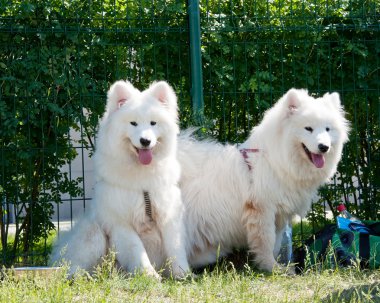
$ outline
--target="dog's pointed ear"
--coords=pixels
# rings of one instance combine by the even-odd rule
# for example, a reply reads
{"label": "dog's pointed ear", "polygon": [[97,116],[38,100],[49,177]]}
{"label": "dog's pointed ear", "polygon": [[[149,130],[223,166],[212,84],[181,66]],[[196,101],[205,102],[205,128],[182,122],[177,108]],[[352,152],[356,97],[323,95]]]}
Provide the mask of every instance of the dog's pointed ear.
{"label": "dog's pointed ear", "polygon": [[339,93],[335,92],[332,93],[327,93],[323,95],[323,99],[326,103],[329,108],[334,111],[336,110],[341,116],[341,118],[337,120],[340,122],[340,127],[342,130],[341,134],[343,135],[342,139],[344,143],[348,141],[348,134],[350,130],[350,121],[345,118],[346,114],[344,110],[344,106],[342,104]]}
{"label": "dog's pointed ear", "polygon": [[299,90],[292,88],[286,93],[285,98],[285,103],[287,107],[288,111],[288,114],[292,114],[296,112],[299,108],[301,104],[300,94],[301,94],[300,90]]}
{"label": "dog's pointed ear", "polygon": [[339,93],[335,92],[331,93],[328,93],[324,94],[323,98],[328,98],[333,106],[337,109],[340,110],[341,108],[341,102]]}
{"label": "dog's pointed ear", "polygon": [[177,101],[177,97],[173,89],[167,82],[163,81],[159,81],[154,83],[150,86],[149,91],[153,97],[161,103],[171,112],[176,116],[177,116],[178,108]]}
{"label": "dog's pointed ear", "polygon": [[107,113],[111,113],[117,110],[118,109],[128,101],[136,91],[138,91],[131,83],[127,81],[120,80],[116,82],[110,87],[110,88],[107,94],[107,102],[106,111]]}

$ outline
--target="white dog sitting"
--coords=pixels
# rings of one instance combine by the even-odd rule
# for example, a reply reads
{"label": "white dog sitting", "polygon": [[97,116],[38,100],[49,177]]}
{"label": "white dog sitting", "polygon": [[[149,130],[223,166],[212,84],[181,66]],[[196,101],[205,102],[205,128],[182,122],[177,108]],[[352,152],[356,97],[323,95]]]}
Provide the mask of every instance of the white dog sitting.
{"label": "white dog sitting", "polygon": [[183,223],[183,206],[179,189],[177,185],[180,175],[180,167],[176,157],[177,147],[177,135],[179,131],[177,113],[177,98],[171,87],[163,81],[152,84],[147,90],[140,92],[128,82],[118,81],[112,85],[108,93],[108,100],[105,114],[100,124],[96,150],[94,158],[97,181],[95,188],[95,197],[90,209],[79,221],[72,231],[60,238],[53,251],[52,262],[59,260],[63,251],[63,257],[70,263],[70,276],[79,268],[91,270],[111,248],[115,250],[118,264],[129,272],[141,271],[158,278],[157,270],[168,265],[174,278],[183,278],[189,270],[185,247],[185,231]]}

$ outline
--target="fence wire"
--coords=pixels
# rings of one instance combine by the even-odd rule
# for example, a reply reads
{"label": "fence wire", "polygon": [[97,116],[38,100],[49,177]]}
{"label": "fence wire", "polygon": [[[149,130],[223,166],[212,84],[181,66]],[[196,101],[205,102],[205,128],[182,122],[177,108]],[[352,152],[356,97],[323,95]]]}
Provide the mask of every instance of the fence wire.
{"label": "fence wire", "polygon": [[[121,78],[129,80],[142,90],[153,80],[166,80],[175,88],[179,100],[182,128],[192,124],[191,76],[189,28],[187,4],[182,1],[127,1],[81,1],[9,1],[3,0],[0,6],[0,193],[1,204],[0,223],[2,264],[45,264],[55,230],[70,228],[75,217],[83,213],[91,201],[93,186],[91,156],[96,144],[95,135],[97,123],[104,109],[106,92],[111,83]],[[264,111],[291,87],[306,88],[315,95],[335,91],[339,92],[353,128],[337,176],[330,185],[323,188],[309,215],[310,222],[316,227],[327,222],[326,211],[333,210],[339,201],[349,201],[349,210],[366,219],[379,219],[380,149],[380,5],[379,1],[346,0],[334,1],[302,0],[269,0],[221,1],[202,0],[200,4],[201,45],[205,126],[208,134],[223,142],[241,142],[247,137],[251,128],[260,121]],[[301,230],[295,239],[302,238],[308,230]]]}

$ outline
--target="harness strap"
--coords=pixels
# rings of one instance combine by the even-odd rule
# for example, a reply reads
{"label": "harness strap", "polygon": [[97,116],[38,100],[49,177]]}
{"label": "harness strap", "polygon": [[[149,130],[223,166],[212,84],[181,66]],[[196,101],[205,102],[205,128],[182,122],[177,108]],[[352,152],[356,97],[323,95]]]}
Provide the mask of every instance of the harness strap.
{"label": "harness strap", "polygon": [[244,159],[250,171],[252,169],[252,165],[251,164],[248,160],[248,153],[254,153],[259,152],[259,149],[254,149],[244,148],[239,150],[242,155],[242,156]]}
{"label": "harness strap", "polygon": [[151,202],[149,192],[145,191],[143,191],[144,198],[145,204],[145,211],[147,216],[149,217],[150,221],[153,221],[152,212]]}

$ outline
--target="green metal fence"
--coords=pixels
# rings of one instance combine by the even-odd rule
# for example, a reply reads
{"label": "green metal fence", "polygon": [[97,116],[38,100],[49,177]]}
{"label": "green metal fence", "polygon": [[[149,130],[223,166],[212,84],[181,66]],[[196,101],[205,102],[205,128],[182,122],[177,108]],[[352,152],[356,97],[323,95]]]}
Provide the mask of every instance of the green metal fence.
{"label": "green metal fence", "polygon": [[182,127],[201,122],[206,132],[223,142],[238,142],[244,139],[266,109],[291,87],[305,88],[317,95],[330,91],[338,91],[352,122],[352,129],[337,176],[332,184],[322,189],[309,217],[314,224],[326,222],[325,209],[333,208],[341,199],[350,201],[349,208],[363,218],[379,219],[380,153],[380,5],[379,1],[346,0],[336,1],[303,0],[189,1],[179,1],[89,0],[11,1],[1,0],[0,6],[0,198],[2,203],[0,217],[2,264],[42,264],[46,262],[50,245],[48,236],[55,228],[53,221],[61,230],[64,221],[72,222],[74,217],[85,210],[92,197],[91,156],[96,143],[94,137],[98,120],[104,109],[106,91],[112,82],[121,78],[128,79],[141,89],[154,80],[166,79],[174,87],[179,97]]}

